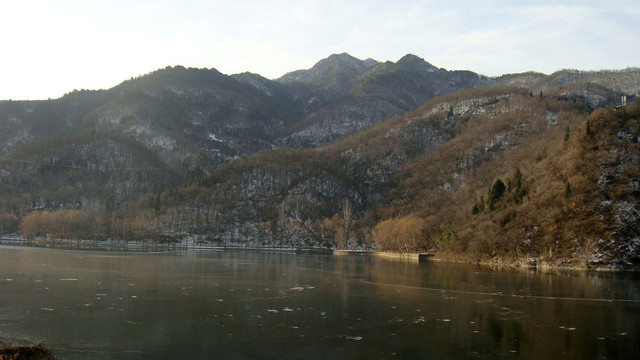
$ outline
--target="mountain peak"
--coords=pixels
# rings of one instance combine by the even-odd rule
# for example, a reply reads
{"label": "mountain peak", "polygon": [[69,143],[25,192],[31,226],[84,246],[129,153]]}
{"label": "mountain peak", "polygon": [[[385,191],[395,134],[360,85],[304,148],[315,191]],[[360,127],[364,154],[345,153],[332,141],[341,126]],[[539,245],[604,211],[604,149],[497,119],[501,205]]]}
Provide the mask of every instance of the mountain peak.
{"label": "mountain peak", "polygon": [[395,65],[403,67],[408,67],[416,69],[421,68],[419,69],[430,71],[435,71],[439,69],[435,66],[424,60],[424,59],[413,54],[407,54],[400,59]]}
{"label": "mountain peak", "polygon": [[299,82],[304,82],[319,85],[329,85],[335,82],[336,78],[342,78],[347,77],[353,79],[353,83],[363,73],[379,62],[372,59],[368,59],[364,61],[354,57],[346,53],[332,54],[328,57],[317,62],[311,69],[305,70],[297,70],[286,74],[277,80],[284,83]]}
{"label": "mountain peak", "polygon": [[363,61],[350,55],[350,54],[344,52],[339,54],[333,54],[328,57],[324,59],[319,61],[313,68],[326,66],[328,64],[336,64],[347,67],[363,67]]}

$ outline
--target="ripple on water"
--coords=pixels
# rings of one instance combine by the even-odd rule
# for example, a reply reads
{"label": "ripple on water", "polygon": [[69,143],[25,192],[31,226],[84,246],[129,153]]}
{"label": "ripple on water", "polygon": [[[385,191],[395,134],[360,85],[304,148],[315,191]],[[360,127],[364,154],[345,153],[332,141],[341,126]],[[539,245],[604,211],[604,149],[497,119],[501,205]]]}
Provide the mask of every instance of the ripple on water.
{"label": "ripple on water", "polygon": [[559,329],[563,329],[569,331],[575,331],[576,329],[575,327],[571,327],[559,326]]}
{"label": "ripple on water", "polygon": [[415,324],[417,324],[426,322],[425,318],[422,316],[419,317],[412,322]]}

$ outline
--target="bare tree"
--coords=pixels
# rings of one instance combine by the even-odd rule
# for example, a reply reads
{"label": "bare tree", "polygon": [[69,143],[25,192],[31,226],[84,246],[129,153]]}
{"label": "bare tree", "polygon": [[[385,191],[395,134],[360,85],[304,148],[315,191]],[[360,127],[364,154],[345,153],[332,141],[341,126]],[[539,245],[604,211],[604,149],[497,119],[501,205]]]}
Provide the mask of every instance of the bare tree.
{"label": "bare tree", "polygon": [[352,210],[353,212],[352,205],[348,198],[345,198],[342,209],[342,234],[343,238],[342,242],[346,248],[348,245],[353,223]]}

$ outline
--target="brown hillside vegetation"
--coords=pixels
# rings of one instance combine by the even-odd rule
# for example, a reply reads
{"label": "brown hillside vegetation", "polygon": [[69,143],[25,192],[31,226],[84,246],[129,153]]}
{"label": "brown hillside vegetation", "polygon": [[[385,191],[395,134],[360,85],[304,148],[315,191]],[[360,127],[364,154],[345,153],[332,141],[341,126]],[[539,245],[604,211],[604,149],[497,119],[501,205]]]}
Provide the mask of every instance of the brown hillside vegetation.
{"label": "brown hillside vegetation", "polygon": [[[639,202],[640,188],[640,149],[638,143],[638,110],[636,106],[596,110],[586,119],[567,109],[557,115],[564,127],[556,126],[537,135],[521,138],[518,146],[492,159],[479,159],[483,166],[470,166],[463,163],[462,152],[472,153],[486,125],[477,125],[470,122],[457,138],[446,144],[438,151],[407,165],[402,175],[404,179],[397,188],[396,199],[384,211],[395,216],[396,220],[387,220],[376,225],[374,237],[384,249],[389,238],[400,238],[399,232],[386,237],[381,235],[388,231],[390,221],[395,221],[398,226],[418,217],[425,220],[421,225],[423,246],[417,246],[414,250],[426,249],[437,250],[439,257],[498,263],[530,263],[579,266],[637,266],[640,262]],[[509,120],[496,117],[492,129],[502,126],[509,128]]]}

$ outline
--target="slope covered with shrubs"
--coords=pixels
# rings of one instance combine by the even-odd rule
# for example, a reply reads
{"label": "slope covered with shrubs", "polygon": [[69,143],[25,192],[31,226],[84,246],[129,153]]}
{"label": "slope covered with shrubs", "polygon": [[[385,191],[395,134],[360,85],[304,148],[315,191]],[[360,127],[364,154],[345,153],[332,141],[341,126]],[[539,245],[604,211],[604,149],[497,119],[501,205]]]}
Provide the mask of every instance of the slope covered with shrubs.
{"label": "slope covered with shrubs", "polygon": [[[395,221],[399,222],[418,217],[422,219],[422,249],[419,245],[415,250],[432,250],[441,258],[500,263],[585,266],[636,266],[640,264],[640,148],[638,144],[639,118],[638,107],[598,109],[585,119],[573,118],[562,127],[556,126],[536,136],[529,137],[522,144],[476,168],[447,190],[436,181],[422,180],[432,186],[421,186],[415,179],[438,171],[442,154],[407,166],[405,178],[398,189],[414,189],[404,197],[412,199],[387,206],[387,212],[396,214]],[[389,226],[389,219],[377,225],[374,232],[382,246],[390,239],[416,238],[416,234],[405,237],[395,233],[390,236],[380,236]]]}

